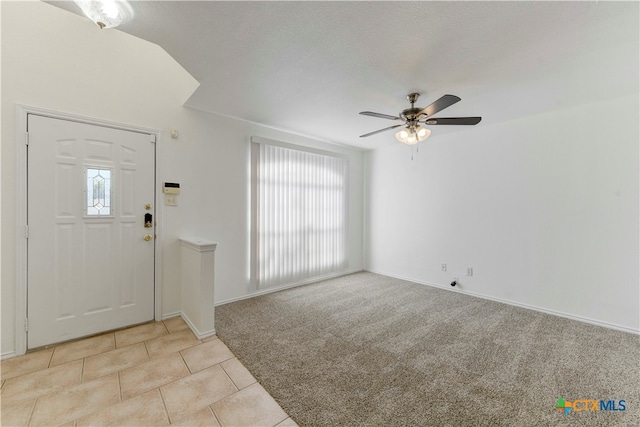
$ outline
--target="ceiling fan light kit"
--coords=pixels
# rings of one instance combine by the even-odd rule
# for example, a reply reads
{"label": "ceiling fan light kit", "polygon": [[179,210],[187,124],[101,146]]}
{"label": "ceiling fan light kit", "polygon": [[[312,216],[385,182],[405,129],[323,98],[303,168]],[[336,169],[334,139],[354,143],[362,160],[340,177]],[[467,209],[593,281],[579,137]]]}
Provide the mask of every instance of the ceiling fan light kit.
{"label": "ceiling fan light kit", "polygon": [[402,121],[405,123],[392,126],[362,135],[359,137],[367,137],[382,132],[402,126],[406,126],[395,134],[396,139],[401,142],[408,145],[414,145],[421,141],[426,140],[431,134],[431,130],[424,127],[423,125],[475,125],[481,121],[481,117],[434,118],[431,116],[461,100],[460,98],[454,95],[445,95],[426,107],[422,109],[414,107],[414,105],[420,95],[417,93],[412,93],[406,96],[411,105],[411,107],[404,110],[397,116],[390,115],[366,111],[360,112],[360,114],[385,119]]}
{"label": "ceiling fan light kit", "polygon": [[102,29],[107,28],[114,28],[129,20],[133,17],[133,10],[126,0],[74,0],[86,16]]}
{"label": "ceiling fan light kit", "polygon": [[430,136],[431,130],[427,129],[419,125],[414,126],[408,126],[395,134],[397,140],[408,145],[413,145],[425,140]]}

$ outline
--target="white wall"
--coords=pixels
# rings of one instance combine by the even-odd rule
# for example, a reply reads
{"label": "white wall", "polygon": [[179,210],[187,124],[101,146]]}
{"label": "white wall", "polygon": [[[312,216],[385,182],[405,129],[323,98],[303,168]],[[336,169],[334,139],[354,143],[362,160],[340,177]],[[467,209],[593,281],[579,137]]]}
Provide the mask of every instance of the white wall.
{"label": "white wall", "polygon": [[[183,104],[197,86],[197,82],[159,47],[115,30],[100,30],[88,20],[41,2],[0,2],[2,25],[2,132],[1,154],[2,168],[1,219],[2,255],[1,264],[2,354],[8,354],[15,350],[16,229],[23,223],[16,216],[16,103],[161,130],[164,136],[159,143],[160,182],[180,182],[179,207],[162,207],[163,314],[180,311],[180,277],[179,236],[196,236],[220,242],[216,253],[216,301],[238,298],[255,292],[248,280],[248,238],[249,140],[252,135],[341,152],[349,156],[351,165],[350,246],[350,270],[362,269],[363,254],[361,219],[363,215],[363,155],[360,151],[345,149],[258,125],[211,115],[184,108]],[[180,130],[179,140],[168,138],[171,127]]]}
{"label": "white wall", "polygon": [[167,242],[164,247],[165,279],[172,283],[179,281],[178,270],[169,267],[172,259],[179,257],[180,246],[177,239],[181,236],[193,236],[202,237],[219,242],[216,252],[216,302],[236,299],[259,291],[250,284],[248,273],[249,269],[249,186],[250,136],[254,135],[276,140],[323,149],[328,149],[348,155],[350,163],[349,249],[349,271],[361,270],[363,266],[363,152],[329,145],[320,142],[249,123],[186,109],[190,120],[181,133],[181,140],[173,144],[167,144],[168,149],[165,155],[165,181],[181,183],[180,207],[164,209],[164,237]]}
{"label": "white wall", "polygon": [[[629,96],[497,124],[487,123],[441,137],[434,128],[432,138],[421,144],[419,154],[411,161],[409,147],[397,144],[366,154],[366,265],[369,270],[448,288],[453,276],[459,276],[462,291],[533,307],[638,332],[640,319],[639,270],[639,113],[637,80],[629,80]],[[465,277],[467,267],[473,267],[473,277]],[[441,272],[441,263],[448,263],[448,272]]]}

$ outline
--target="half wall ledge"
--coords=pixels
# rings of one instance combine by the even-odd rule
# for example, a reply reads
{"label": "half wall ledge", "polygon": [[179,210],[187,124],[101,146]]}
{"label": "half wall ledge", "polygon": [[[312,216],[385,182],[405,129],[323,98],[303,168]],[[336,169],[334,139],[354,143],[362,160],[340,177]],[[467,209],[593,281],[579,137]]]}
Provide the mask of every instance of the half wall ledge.
{"label": "half wall ledge", "polygon": [[214,298],[215,254],[218,243],[203,238],[180,238],[181,246],[181,284],[182,314],[184,319],[199,340],[210,336],[215,335]]}

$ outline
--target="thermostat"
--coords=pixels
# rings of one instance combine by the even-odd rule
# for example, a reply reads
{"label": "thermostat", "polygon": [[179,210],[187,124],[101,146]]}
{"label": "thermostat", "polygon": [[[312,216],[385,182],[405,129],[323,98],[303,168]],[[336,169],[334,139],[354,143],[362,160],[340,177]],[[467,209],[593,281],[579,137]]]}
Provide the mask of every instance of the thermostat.
{"label": "thermostat", "polygon": [[180,184],[178,183],[173,183],[165,182],[164,184],[163,193],[166,194],[179,194],[180,192]]}

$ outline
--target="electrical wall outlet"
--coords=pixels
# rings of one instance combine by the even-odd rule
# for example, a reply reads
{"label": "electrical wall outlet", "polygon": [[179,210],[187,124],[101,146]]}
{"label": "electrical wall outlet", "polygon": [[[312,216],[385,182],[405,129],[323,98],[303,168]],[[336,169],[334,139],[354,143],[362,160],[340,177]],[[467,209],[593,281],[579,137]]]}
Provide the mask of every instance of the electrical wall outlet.
{"label": "electrical wall outlet", "polygon": [[446,272],[447,270],[447,265],[448,264],[444,263],[442,264],[441,265],[441,271]]}
{"label": "electrical wall outlet", "polygon": [[467,269],[467,276],[473,276],[473,268],[469,267]]}

